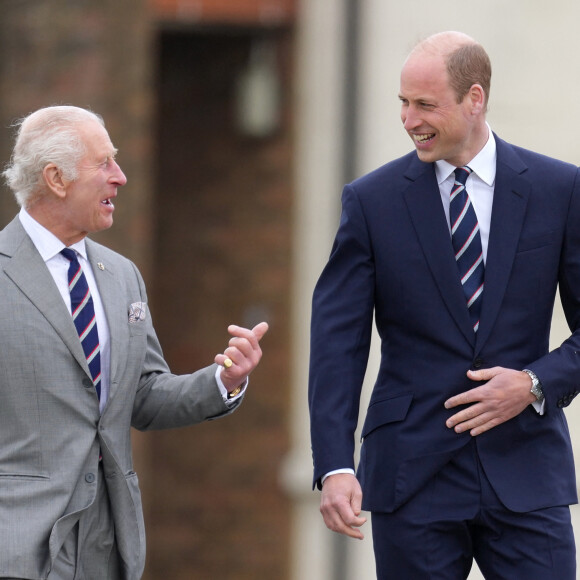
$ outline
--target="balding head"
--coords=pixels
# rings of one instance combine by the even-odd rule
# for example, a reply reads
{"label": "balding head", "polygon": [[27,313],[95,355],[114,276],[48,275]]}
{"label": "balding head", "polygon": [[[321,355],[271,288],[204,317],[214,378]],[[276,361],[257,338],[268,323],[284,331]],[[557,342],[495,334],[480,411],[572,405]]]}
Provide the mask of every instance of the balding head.
{"label": "balding head", "polygon": [[454,31],[447,31],[432,35],[417,44],[409,55],[407,61],[417,58],[432,57],[439,57],[443,58],[449,78],[449,84],[456,94],[457,102],[461,102],[472,86],[476,83],[482,87],[486,97],[486,108],[489,98],[491,79],[491,65],[489,57],[482,45],[465,33]]}
{"label": "balding head", "polygon": [[409,56],[412,56],[421,52],[426,52],[435,55],[447,55],[463,46],[477,43],[473,38],[464,33],[456,31],[445,31],[430,36],[421,41],[414,47]]}

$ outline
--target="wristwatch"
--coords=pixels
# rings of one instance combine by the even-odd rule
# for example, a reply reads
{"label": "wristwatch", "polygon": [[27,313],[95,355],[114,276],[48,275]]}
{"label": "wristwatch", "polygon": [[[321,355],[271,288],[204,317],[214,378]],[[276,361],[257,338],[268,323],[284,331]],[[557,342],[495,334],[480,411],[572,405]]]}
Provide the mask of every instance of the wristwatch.
{"label": "wristwatch", "polygon": [[523,369],[523,372],[527,373],[532,381],[532,387],[530,391],[536,398],[538,403],[544,401],[544,395],[542,389],[541,383],[536,374],[531,370],[527,369]]}

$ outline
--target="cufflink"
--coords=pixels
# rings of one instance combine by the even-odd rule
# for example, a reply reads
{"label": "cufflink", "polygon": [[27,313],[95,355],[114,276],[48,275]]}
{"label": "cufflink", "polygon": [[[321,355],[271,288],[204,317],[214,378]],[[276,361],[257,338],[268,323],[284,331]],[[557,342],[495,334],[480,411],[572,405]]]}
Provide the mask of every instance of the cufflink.
{"label": "cufflink", "polygon": [[235,397],[239,395],[241,392],[243,388],[244,384],[242,382],[242,385],[240,385],[236,388],[230,392],[228,393],[227,398],[230,399]]}

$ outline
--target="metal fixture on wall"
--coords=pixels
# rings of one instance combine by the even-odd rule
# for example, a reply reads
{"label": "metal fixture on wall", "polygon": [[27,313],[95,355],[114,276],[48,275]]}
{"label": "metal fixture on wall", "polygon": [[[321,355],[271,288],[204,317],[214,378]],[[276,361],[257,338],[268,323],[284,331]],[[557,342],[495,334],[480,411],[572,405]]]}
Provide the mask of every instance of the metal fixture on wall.
{"label": "metal fixture on wall", "polygon": [[236,93],[236,119],[238,130],[245,136],[261,138],[268,137],[275,133],[280,124],[281,107],[280,100],[280,79],[277,62],[277,52],[275,40],[271,39],[255,39],[252,44],[247,65],[241,72],[237,80]]}

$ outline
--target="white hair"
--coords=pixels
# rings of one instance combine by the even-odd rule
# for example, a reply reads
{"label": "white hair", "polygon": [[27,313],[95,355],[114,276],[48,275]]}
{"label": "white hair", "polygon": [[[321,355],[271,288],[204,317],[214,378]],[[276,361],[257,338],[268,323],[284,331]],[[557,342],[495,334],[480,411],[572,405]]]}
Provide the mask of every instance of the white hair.
{"label": "white hair", "polygon": [[78,176],[78,164],[86,153],[86,149],[79,132],[80,125],[88,121],[96,121],[104,127],[104,122],[101,116],[86,109],[72,106],[51,106],[36,111],[16,122],[14,126],[18,127],[15,144],[11,159],[3,173],[7,184],[13,192],[19,205],[26,207],[33,197],[43,193],[42,176],[44,168],[52,162],[61,170],[63,178],[73,182]]}

